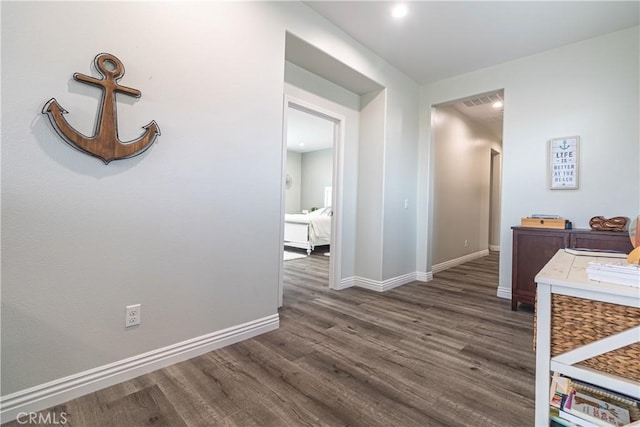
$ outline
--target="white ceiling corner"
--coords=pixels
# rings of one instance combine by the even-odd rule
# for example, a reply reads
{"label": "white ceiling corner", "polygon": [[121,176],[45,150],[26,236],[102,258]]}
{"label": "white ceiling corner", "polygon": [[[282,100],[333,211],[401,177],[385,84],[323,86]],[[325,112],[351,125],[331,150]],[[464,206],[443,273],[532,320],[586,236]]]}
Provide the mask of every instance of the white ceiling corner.
{"label": "white ceiling corner", "polygon": [[[562,46],[639,25],[640,21],[640,1],[406,1],[410,13],[403,19],[398,20],[391,18],[391,9],[398,2],[382,1],[305,1],[304,3],[376,54],[420,84],[427,84],[465,73],[474,71]],[[483,102],[479,94],[476,99],[459,100],[448,105],[488,128],[495,135],[502,135],[503,108],[494,109],[491,101]],[[300,45],[287,38],[287,51],[298,60],[311,61],[295,51],[315,56],[308,46]],[[319,75],[344,86],[336,81],[337,76]],[[497,91],[490,96],[503,96]],[[318,74],[316,70],[297,64]]]}
{"label": "white ceiling corner", "polygon": [[394,20],[389,12],[396,2],[382,1],[304,1],[307,5],[358,41],[420,84],[426,84],[562,46],[639,25],[640,20],[640,1],[407,1],[409,13],[403,20]]}

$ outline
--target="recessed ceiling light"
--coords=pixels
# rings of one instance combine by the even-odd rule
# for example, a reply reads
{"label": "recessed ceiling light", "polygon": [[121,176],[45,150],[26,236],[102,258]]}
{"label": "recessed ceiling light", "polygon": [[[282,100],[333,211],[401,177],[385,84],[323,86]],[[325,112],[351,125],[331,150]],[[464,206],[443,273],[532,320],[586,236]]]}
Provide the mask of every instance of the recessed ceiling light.
{"label": "recessed ceiling light", "polygon": [[492,104],[493,108],[501,108],[503,106],[503,102],[502,101],[498,101]]}
{"label": "recessed ceiling light", "polygon": [[304,147],[304,143],[299,143],[300,148],[301,147]]}
{"label": "recessed ceiling light", "polygon": [[392,9],[391,13],[393,17],[398,19],[401,18],[405,17],[408,13],[408,9],[406,5],[404,4],[399,4],[395,6]]}

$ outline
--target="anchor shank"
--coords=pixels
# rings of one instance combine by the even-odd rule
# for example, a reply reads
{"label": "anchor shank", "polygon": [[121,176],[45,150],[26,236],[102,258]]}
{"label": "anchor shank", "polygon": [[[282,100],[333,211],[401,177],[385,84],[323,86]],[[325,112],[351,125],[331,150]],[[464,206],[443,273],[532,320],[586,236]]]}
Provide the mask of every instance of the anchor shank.
{"label": "anchor shank", "polygon": [[103,97],[97,125],[96,139],[98,143],[104,151],[105,158],[110,158],[114,156],[116,144],[120,142],[117,133],[117,111],[115,95],[113,84],[105,84]]}

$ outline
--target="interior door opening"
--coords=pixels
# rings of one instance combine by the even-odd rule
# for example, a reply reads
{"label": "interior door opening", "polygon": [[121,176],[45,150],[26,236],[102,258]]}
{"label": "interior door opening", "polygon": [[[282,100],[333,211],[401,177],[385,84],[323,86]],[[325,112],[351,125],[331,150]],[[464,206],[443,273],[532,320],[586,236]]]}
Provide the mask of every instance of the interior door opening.
{"label": "interior door opening", "polygon": [[284,263],[293,262],[296,258],[313,257],[324,257],[328,259],[328,288],[335,289],[340,279],[339,263],[341,250],[340,228],[341,150],[343,135],[343,117],[291,97],[285,96],[283,135],[283,179],[282,228],[283,256],[280,268],[279,289],[279,306],[283,305],[283,279]]}
{"label": "interior door opening", "polygon": [[499,90],[434,106],[432,124],[434,162],[433,175],[433,199],[431,203],[433,218],[431,246],[432,260],[432,270],[434,274],[463,263],[492,254],[495,259],[500,248],[501,158],[503,135],[504,91]]}

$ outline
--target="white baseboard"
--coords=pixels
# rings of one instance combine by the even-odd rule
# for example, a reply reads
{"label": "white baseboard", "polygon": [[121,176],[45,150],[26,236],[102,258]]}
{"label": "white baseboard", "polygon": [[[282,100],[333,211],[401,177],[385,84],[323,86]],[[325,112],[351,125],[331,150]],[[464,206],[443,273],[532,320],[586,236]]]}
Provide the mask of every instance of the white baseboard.
{"label": "white baseboard", "polygon": [[419,281],[424,282],[428,282],[433,280],[433,272],[431,271],[427,272],[416,272],[416,280]]}
{"label": "white baseboard", "polygon": [[447,261],[432,266],[432,271],[434,274],[467,262],[489,255],[489,249],[484,250],[480,251]]}
{"label": "white baseboard", "polygon": [[344,288],[355,286],[379,292],[384,292],[405,284],[415,281],[426,281],[421,279],[425,273],[412,272],[407,274],[382,281],[365,278],[357,276],[350,277],[342,280],[340,285],[344,284]]}
{"label": "white baseboard", "polygon": [[355,286],[355,277],[351,277],[347,278],[341,279],[339,285],[334,289],[339,290],[340,290],[348,288]]}
{"label": "white baseboard", "polygon": [[497,290],[497,295],[499,298],[510,299],[508,300],[512,299],[511,289],[509,288],[498,287]]}
{"label": "white baseboard", "polygon": [[253,337],[279,328],[279,317],[277,313],[266,317],[228,328],[125,359],[106,365],[62,378],[1,397],[0,402],[0,417],[3,422],[16,419],[18,414],[39,411],[68,401],[90,393],[188,359]]}
{"label": "white baseboard", "polygon": [[499,252],[500,250],[500,246],[498,245],[489,245],[489,249],[490,251]]}
{"label": "white baseboard", "polygon": [[433,276],[432,272],[414,272],[383,281],[379,281],[356,276],[349,277],[341,280],[339,286],[334,289],[340,290],[352,287],[361,287],[379,292],[383,292],[414,281],[427,282],[433,280]]}

